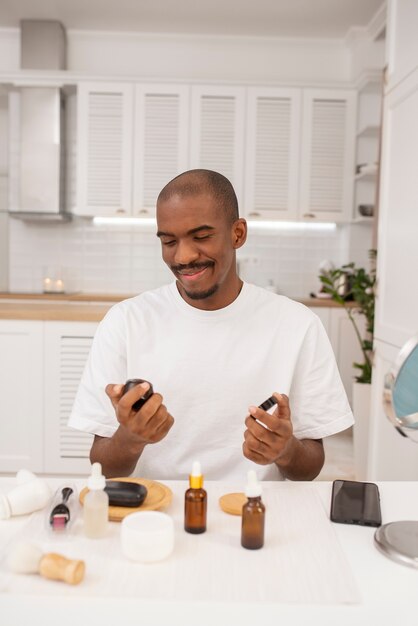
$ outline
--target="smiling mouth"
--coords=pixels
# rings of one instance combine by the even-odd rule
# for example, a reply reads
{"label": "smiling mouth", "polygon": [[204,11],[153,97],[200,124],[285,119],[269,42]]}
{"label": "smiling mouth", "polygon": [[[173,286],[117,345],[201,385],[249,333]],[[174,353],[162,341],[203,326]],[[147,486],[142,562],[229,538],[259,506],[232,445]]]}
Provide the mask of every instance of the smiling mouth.
{"label": "smiling mouth", "polygon": [[204,266],[206,267],[200,268],[187,269],[183,270],[177,271],[178,276],[187,281],[188,282],[192,282],[199,279],[206,271],[207,270],[209,266]]}

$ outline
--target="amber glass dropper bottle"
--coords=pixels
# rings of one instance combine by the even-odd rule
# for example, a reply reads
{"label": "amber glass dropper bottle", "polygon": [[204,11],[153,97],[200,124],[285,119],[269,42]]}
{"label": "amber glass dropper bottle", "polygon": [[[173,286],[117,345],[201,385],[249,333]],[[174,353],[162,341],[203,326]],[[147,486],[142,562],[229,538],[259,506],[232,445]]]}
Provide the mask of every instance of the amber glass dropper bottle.
{"label": "amber glass dropper bottle", "polygon": [[264,541],[265,507],[261,500],[262,489],[254,470],[248,471],[248,481],[245,491],[248,501],[243,505],[242,514],[242,521],[241,544],[245,549],[259,549],[263,547]]}
{"label": "amber glass dropper bottle", "polygon": [[194,534],[199,534],[206,531],[207,509],[207,494],[203,487],[203,476],[201,470],[200,462],[194,462],[191,475],[189,477],[189,483],[190,487],[185,491],[185,506],[184,527],[185,531]]}

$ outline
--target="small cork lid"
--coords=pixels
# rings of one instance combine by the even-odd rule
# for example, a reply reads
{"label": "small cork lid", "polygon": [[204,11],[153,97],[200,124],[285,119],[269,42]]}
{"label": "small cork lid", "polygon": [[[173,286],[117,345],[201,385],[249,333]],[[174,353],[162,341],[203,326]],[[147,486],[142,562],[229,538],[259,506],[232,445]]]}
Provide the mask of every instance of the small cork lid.
{"label": "small cork lid", "polygon": [[229,493],[225,494],[219,498],[219,504],[221,509],[225,512],[232,515],[241,515],[243,506],[247,501],[247,496],[243,493]]}

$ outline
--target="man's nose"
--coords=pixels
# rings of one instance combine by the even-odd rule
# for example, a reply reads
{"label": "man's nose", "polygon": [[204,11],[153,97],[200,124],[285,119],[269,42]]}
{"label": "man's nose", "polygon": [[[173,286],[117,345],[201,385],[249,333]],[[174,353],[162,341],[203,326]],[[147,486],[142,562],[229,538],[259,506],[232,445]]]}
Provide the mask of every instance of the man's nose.
{"label": "man's nose", "polygon": [[178,241],[175,252],[174,261],[175,265],[188,265],[194,262],[198,259],[199,255],[198,251],[192,242],[182,241]]}

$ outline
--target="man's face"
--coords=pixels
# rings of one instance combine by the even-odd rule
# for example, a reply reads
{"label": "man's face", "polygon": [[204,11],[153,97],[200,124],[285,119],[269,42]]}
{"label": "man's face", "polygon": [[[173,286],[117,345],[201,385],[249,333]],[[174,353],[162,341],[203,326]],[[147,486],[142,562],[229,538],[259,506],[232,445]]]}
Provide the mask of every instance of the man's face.
{"label": "man's face", "polygon": [[237,238],[236,229],[245,231],[245,222],[241,219],[231,225],[211,195],[205,193],[194,196],[183,196],[175,195],[165,201],[159,202],[157,209],[158,236],[161,242],[163,259],[176,277],[179,290],[183,298],[190,304],[198,308],[210,310],[224,307],[236,297],[237,280],[235,262],[235,249],[245,241],[245,236],[240,244],[236,245]]}

